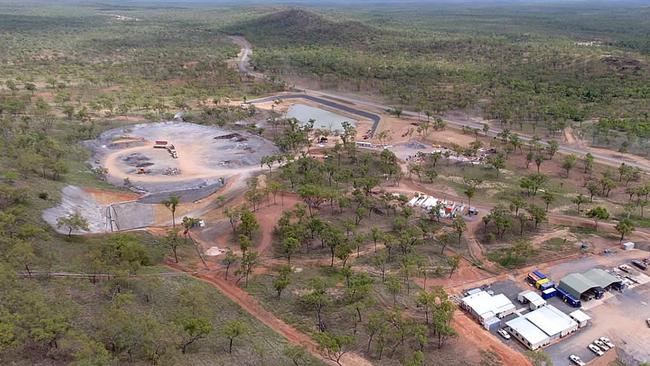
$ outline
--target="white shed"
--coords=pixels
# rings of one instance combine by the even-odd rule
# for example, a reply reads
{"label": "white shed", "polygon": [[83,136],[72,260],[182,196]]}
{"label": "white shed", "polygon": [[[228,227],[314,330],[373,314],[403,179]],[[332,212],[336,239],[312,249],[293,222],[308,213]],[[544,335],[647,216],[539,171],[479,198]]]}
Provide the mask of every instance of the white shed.
{"label": "white shed", "polygon": [[622,249],[625,250],[631,250],[635,248],[635,243],[633,242],[627,242],[622,244]]}
{"label": "white shed", "polygon": [[528,290],[522,292],[518,294],[518,300],[523,304],[528,303],[530,310],[535,310],[546,305],[548,303],[540,295],[533,291]]}
{"label": "white shed", "polygon": [[587,325],[589,320],[591,320],[591,317],[581,310],[578,309],[570,313],[569,316],[578,323],[579,327],[581,328]]}
{"label": "white shed", "polygon": [[502,294],[495,295],[493,296],[483,290],[479,292],[473,293],[463,298],[461,302],[461,306],[468,311],[487,329],[494,323],[496,322],[495,319],[500,319],[515,312],[516,308],[508,298]]}

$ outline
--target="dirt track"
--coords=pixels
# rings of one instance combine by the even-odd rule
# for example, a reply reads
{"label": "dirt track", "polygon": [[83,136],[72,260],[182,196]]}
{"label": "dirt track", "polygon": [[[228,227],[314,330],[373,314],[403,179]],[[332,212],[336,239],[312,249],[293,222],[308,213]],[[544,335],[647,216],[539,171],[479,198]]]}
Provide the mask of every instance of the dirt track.
{"label": "dirt track", "polygon": [[[590,152],[598,163],[611,166],[619,166],[622,161],[631,166],[635,166],[646,172],[650,172],[650,160],[631,154],[624,154],[604,149],[589,147],[579,148],[562,143],[559,148],[559,153],[574,154],[581,157]],[[372,112],[384,113],[393,107],[391,106],[369,101],[355,95],[343,95],[339,93],[326,92],[321,90],[313,90],[296,86],[294,87],[306,95],[318,98],[327,98],[362,108],[367,112]],[[252,45],[244,37],[231,37],[232,41],[241,47],[241,49],[237,63],[239,71],[255,78],[264,78],[265,76],[258,72],[254,72],[249,69],[249,60],[253,50]],[[457,128],[469,127],[480,130],[484,124],[491,124],[482,118],[469,116],[461,112],[452,112],[442,116],[448,125]],[[403,119],[414,118],[421,118],[421,113],[404,110],[402,114]],[[502,132],[501,128],[491,126],[487,134],[492,137],[498,136]],[[532,136],[519,134],[523,142],[532,140]]]}
{"label": "dirt track", "polygon": [[[247,312],[261,322],[288,340],[292,344],[303,346],[313,355],[329,365],[335,365],[335,363],[323,357],[318,350],[318,346],[310,337],[278,318],[273,314],[265,309],[260,303],[237,285],[224,279],[222,271],[216,267],[211,267],[208,271],[196,272],[189,270],[178,264],[168,263],[167,265],[171,268],[191,275],[216,287],[219,291],[225,295]],[[352,353],[347,353],[341,360],[341,364],[345,366],[372,366],[372,364],[359,355]]]}
{"label": "dirt track", "polygon": [[457,311],[452,322],[452,324],[459,334],[460,337],[475,345],[476,347],[489,350],[497,354],[502,361],[504,365],[532,366],[531,362],[522,354],[506,346],[501,342],[471,319],[464,312]]}

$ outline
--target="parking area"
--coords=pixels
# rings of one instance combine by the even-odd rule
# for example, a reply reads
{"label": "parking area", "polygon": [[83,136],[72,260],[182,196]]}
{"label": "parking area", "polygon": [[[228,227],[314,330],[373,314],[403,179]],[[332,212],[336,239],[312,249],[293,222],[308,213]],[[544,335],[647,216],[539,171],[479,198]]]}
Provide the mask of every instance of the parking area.
{"label": "parking area", "polygon": [[[573,354],[579,356],[585,363],[590,363],[600,357],[589,349],[588,345],[600,337],[607,337],[616,345],[615,349],[607,351],[603,357],[612,360],[617,357],[624,360],[641,360],[650,361],[650,328],[646,323],[646,319],[650,318],[650,282],[642,283],[635,284],[621,292],[611,290],[601,299],[583,302],[582,310],[592,318],[587,326],[545,348],[544,352],[548,354],[555,366],[573,365],[568,356]],[[573,272],[586,271],[593,268],[599,268],[627,277],[650,279],[650,271],[644,271],[634,268],[628,273],[619,270],[618,266],[622,264],[630,265],[631,260],[650,256],[647,251],[629,251],[606,256],[586,256],[570,263],[563,263],[543,270],[551,279],[558,281],[564,276]],[[517,308],[516,313],[501,319],[501,326],[490,331],[502,342],[517,351],[524,352],[528,349],[513,337],[506,341],[497,331],[509,321],[530,311],[527,304],[521,304],[517,299],[517,295],[524,290],[534,290],[533,286],[513,278],[509,280],[495,282],[482,288],[490,293],[506,295]],[[548,304],[552,305],[567,315],[576,309],[557,297],[547,299]]]}
{"label": "parking area", "polygon": [[625,291],[598,302],[588,310],[583,309],[592,319],[589,325],[571,336],[546,348],[545,352],[551,357],[554,365],[559,366],[571,364],[568,358],[572,353],[581,357],[583,361],[588,362],[594,360],[597,356],[586,347],[597,338],[604,336],[610,338],[617,348],[616,352],[635,353],[643,357],[641,352],[646,352],[647,360],[650,360],[650,328],[646,325],[645,320],[650,317],[650,286],[642,285]]}

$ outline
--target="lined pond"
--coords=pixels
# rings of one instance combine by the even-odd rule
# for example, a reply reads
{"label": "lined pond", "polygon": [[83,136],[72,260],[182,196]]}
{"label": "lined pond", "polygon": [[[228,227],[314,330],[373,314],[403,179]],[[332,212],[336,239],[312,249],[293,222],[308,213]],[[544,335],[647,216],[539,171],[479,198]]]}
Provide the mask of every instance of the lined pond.
{"label": "lined pond", "polygon": [[288,109],[287,114],[287,118],[295,118],[303,125],[309,122],[310,118],[314,120],[314,129],[327,129],[333,132],[343,132],[342,123],[344,122],[348,122],[355,127],[358,121],[347,117],[318,108],[313,107],[303,104],[293,104]]}

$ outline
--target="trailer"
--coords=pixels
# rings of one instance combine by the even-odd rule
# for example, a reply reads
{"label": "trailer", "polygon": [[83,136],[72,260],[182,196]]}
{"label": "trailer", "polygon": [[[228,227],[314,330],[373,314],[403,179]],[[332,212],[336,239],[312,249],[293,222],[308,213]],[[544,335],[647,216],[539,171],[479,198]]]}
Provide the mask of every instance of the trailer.
{"label": "trailer", "polygon": [[581,307],[581,300],[577,299],[567,292],[563,290],[559,287],[557,287],[556,290],[557,291],[557,295],[556,296],[560,297],[564,302],[574,307]]}

